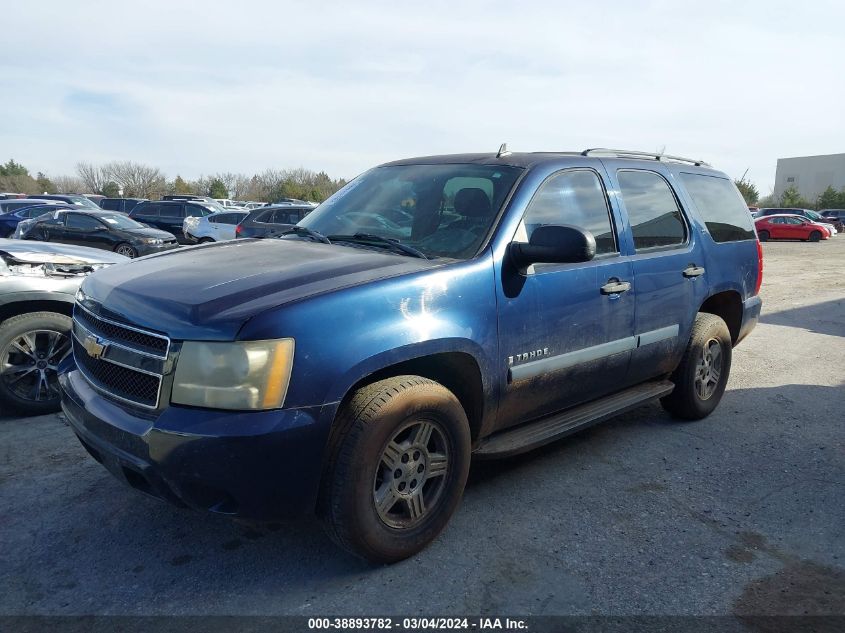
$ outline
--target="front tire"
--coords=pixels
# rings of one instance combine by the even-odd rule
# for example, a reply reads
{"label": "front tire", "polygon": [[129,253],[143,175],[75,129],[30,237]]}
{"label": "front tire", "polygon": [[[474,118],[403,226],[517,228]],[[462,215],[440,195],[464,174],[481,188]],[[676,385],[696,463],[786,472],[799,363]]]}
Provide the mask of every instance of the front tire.
{"label": "front tire", "polygon": [[214,242],[215,240],[211,238],[207,237],[203,237],[198,240],[198,244],[202,244]]}
{"label": "front tire", "polygon": [[138,253],[136,249],[127,243],[121,243],[116,246],[114,250],[115,253],[120,254],[133,259],[137,257]]}
{"label": "front tire", "polygon": [[0,401],[3,407],[25,414],[38,415],[59,410],[60,404],[57,369],[59,362],[71,351],[70,332],[73,323],[70,318],[62,314],[50,312],[32,312],[7,319],[0,327]]}
{"label": "front tire", "polygon": [[347,551],[375,563],[391,563],[410,557],[424,548],[444,529],[461,499],[470,465],[470,433],[466,414],[454,394],[438,383],[418,376],[400,376],[379,381],[357,391],[340,412],[329,446],[318,509],[330,537]]}
{"label": "front tire", "polygon": [[760,242],[765,242],[769,241],[770,237],[769,231],[763,230],[758,233],[758,238]]}
{"label": "front tire", "polygon": [[724,392],[729,377],[732,354],[732,342],[729,330],[724,320],[715,315],[707,313],[697,313],[689,342],[679,365],[670,378],[675,384],[675,388],[671,394],[661,400],[662,406],[675,417],[690,420],[699,420],[709,415],[718,405]]}
{"label": "front tire", "polygon": [[821,239],[821,233],[818,231],[812,231],[809,236],[808,240],[811,242],[819,242]]}

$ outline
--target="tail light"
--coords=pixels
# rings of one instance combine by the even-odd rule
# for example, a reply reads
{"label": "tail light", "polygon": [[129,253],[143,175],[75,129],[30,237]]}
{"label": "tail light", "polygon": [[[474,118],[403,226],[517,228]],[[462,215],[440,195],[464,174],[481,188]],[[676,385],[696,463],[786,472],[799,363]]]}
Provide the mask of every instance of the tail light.
{"label": "tail light", "polygon": [[757,279],[754,291],[755,297],[759,292],[762,284],[763,276],[763,251],[761,243],[758,238],[757,243],[758,269],[757,274]]}
{"label": "tail light", "polygon": [[240,235],[242,232],[242,227],[240,224],[236,226],[235,231],[236,235]]}

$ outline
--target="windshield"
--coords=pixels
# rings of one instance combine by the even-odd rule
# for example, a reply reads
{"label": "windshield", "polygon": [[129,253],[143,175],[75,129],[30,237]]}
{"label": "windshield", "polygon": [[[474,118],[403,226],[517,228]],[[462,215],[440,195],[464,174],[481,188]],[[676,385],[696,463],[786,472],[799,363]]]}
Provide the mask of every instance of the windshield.
{"label": "windshield", "polygon": [[459,164],[439,164],[435,165],[406,165],[379,167],[366,172],[348,184],[300,221],[299,225],[328,236],[364,233],[394,240],[418,250],[429,257],[470,258],[476,253],[492,227],[502,205],[522,170],[511,166]]}
{"label": "windshield", "polygon": [[110,214],[108,215],[98,215],[97,217],[108,224],[111,228],[124,229],[142,229],[147,227],[123,214]]}
{"label": "windshield", "polygon": [[819,214],[813,211],[809,210],[805,210],[804,212],[807,217],[813,220],[823,220],[826,218],[824,218]]}
{"label": "windshield", "polygon": [[96,203],[84,196],[68,195],[70,196],[66,196],[74,205],[81,206],[91,209],[97,210],[101,209]]}

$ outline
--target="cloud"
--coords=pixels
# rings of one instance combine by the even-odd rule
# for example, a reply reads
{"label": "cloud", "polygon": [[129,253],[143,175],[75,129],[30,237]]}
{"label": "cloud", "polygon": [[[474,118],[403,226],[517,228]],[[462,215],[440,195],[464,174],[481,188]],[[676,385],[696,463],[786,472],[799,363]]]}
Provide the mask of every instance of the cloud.
{"label": "cloud", "polygon": [[698,156],[737,177],[750,167],[749,175],[765,194],[772,185],[777,157],[842,152],[844,88],[834,73],[836,61],[845,58],[845,44],[839,32],[845,13],[841,3],[750,3],[606,2],[576,3],[434,2],[411,6],[385,3],[185,2],[110,3],[41,1],[13,7],[3,45],[11,53],[0,62],[0,73],[14,89],[0,101],[0,148],[37,171],[69,173],[77,161],[134,159],[160,166],[169,174],[190,177],[220,170],[252,172],[267,168],[305,166],[348,178],[379,162],[407,156],[447,152],[494,150],[505,140],[513,150],[565,150],[596,146],[628,147]]}

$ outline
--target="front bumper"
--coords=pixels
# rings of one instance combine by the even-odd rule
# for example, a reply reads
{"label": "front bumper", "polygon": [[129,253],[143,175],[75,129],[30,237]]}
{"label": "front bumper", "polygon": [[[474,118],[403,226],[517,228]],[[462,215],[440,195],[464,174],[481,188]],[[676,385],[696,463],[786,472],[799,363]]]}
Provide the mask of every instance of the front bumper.
{"label": "front bumper", "polygon": [[138,252],[139,256],[141,256],[168,251],[179,247],[179,243],[161,244],[146,244],[140,243],[133,245]]}
{"label": "front bumper", "polygon": [[759,321],[762,305],[762,301],[759,295],[746,299],[743,303],[743,309],[742,320],[739,334],[735,345],[739,344],[755,327]]}
{"label": "front bumper", "polygon": [[63,410],[71,426],[88,452],[117,478],[146,493],[178,505],[264,521],[313,511],[318,491],[324,450],[335,406],[253,412],[224,411],[171,406],[150,417],[120,405],[93,390],[71,362],[59,375]]}

